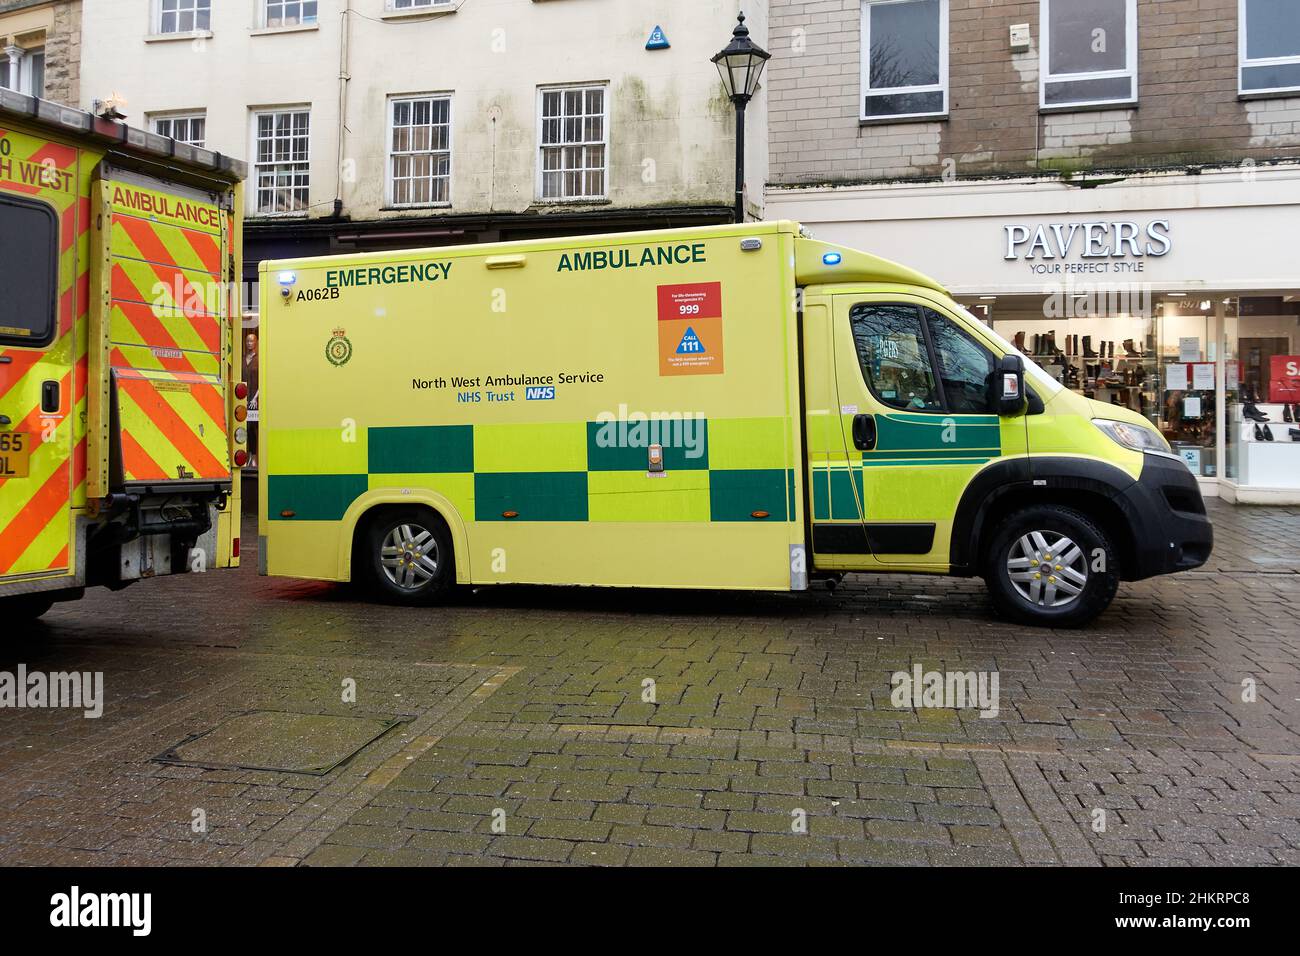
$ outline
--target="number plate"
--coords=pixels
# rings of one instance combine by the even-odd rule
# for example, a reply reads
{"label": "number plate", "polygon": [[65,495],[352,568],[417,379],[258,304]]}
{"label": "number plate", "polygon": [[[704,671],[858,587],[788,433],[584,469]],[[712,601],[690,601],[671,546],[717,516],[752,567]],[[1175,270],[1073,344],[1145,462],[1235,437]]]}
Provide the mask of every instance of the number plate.
{"label": "number plate", "polygon": [[29,466],[32,443],[32,434],[23,432],[7,432],[0,432],[0,479],[25,478],[29,476]]}

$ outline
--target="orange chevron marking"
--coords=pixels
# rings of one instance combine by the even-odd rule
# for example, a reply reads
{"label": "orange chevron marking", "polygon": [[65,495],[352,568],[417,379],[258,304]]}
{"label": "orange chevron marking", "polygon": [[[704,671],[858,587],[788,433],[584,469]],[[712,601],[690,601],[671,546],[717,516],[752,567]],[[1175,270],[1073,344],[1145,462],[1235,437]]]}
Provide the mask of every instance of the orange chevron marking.
{"label": "orange chevron marking", "polygon": [[195,435],[188,423],[184,422],[151,383],[140,379],[119,376],[119,385],[154,423],[171,444],[176,448],[201,477],[227,476],[230,470],[212,454]]}
{"label": "orange chevron marking", "polygon": [[[32,496],[25,507],[0,533],[0,575],[9,570],[38,536],[60,512],[68,507],[70,499],[69,479],[67,469],[60,468],[53,473]],[[74,458],[84,463],[85,443],[84,438],[79,444]]]}

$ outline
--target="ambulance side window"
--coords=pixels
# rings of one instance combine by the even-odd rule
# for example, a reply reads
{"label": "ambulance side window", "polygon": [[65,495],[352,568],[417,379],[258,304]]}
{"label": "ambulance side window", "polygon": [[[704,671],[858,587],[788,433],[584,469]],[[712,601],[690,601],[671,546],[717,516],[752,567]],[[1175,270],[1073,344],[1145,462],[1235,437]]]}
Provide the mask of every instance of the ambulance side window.
{"label": "ambulance side window", "polygon": [[0,344],[33,347],[45,346],[52,340],[57,321],[58,281],[58,258],[57,217],[49,205],[16,197],[0,196]]}
{"label": "ambulance side window", "polygon": [[877,399],[887,406],[914,411],[941,411],[942,407],[919,309],[912,305],[860,303],[850,309],[850,322],[859,361],[866,382]]}
{"label": "ambulance side window", "polygon": [[927,308],[924,312],[931,336],[948,411],[955,414],[977,414],[990,412],[990,383],[994,368],[993,356],[988,350],[976,342],[954,323],[936,312]]}

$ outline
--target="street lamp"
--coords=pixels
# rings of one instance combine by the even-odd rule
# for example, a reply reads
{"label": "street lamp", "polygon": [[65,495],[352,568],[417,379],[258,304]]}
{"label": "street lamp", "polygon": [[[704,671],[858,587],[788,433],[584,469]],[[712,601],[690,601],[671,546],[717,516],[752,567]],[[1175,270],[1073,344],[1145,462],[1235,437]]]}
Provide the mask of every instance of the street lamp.
{"label": "street lamp", "polygon": [[718,69],[727,94],[736,108],[736,181],[735,222],[743,222],[745,218],[743,191],[745,171],[745,113],[747,104],[756,93],[762,73],[771,54],[751,42],[743,11],[738,17],[738,22],[729,45],[711,59]]}

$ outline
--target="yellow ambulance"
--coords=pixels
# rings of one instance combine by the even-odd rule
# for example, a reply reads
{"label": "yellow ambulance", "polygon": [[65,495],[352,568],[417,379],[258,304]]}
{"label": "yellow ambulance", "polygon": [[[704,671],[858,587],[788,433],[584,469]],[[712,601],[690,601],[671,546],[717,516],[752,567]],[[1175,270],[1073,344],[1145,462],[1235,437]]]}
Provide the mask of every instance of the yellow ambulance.
{"label": "yellow ambulance", "polygon": [[235,566],[238,562],[239,468],[246,460],[246,397],[239,379],[239,298],[232,291],[240,275],[240,184],[244,166],[220,155],[77,110],[0,88],[0,633],[97,584],[115,589],[155,576]]}
{"label": "yellow ambulance", "polygon": [[767,223],[263,262],[259,562],[262,574],[366,583],[383,599],[404,603],[432,602],[454,585],[503,583],[798,591],[853,571],[984,576],[999,611],[1018,621],[1058,626],[1082,625],[1107,608],[1121,582],[1198,567],[1210,556],[1213,535],[1195,479],[1158,432],[1139,414],[1068,392],[922,274],[876,256],[812,240],[793,222]]}

